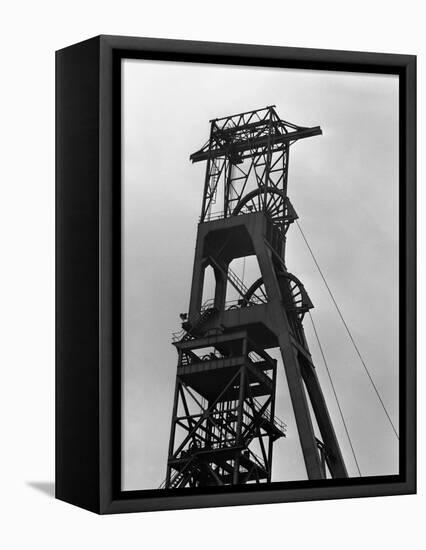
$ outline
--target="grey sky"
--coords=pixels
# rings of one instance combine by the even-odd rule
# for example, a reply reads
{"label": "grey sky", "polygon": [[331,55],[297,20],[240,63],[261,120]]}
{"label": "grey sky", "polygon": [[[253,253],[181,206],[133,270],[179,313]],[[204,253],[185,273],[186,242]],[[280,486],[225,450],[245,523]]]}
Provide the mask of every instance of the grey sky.
{"label": "grey sky", "polygon": [[[254,68],[129,60],[123,62],[123,406],[123,489],[157,488],[164,479],[177,355],[171,343],[171,332],[180,328],[178,313],[187,311],[197,224],[201,206],[205,164],[191,165],[188,155],[198,149],[208,138],[208,119],[275,104],[280,117],[303,126],[321,125],[324,135],[298,142],[290,152],[289,177],[289,196],[299,215],[301,223],[393,419],[398,424],[398,90],[397,76]],[[363,475],[380,475],[398,473],[397,442],[295,225],[288,232],[287,268],[303,281],[315,306],[313,313]],[[288,424],[288,436],[274,445],[273,480],[306,479],[282,364],[277,385],[277,415]],[[304,326],[350,475],[356,475],[356,469],[320,355],[307,317]]]}

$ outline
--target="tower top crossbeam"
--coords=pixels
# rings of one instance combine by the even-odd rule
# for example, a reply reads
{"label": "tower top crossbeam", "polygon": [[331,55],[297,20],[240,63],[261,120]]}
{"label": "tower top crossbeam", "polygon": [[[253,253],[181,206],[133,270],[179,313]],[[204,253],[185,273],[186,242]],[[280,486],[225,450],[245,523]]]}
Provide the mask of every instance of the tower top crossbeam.
{"label": "tower top crossbeam", "polygon": [[210,138],[201,149],[191,155],[190,159],[193,163],[224,156],[228,156],[237,163],[253,155],[253,152],[263,147],[267,147],[272,140],[275,147],[282,145],[288,145],[300,139],[322,134],[320,126],[312,127],[298,126],[287,121],[280,119],[273,105],[264,108],[210,120],[211,128]]}

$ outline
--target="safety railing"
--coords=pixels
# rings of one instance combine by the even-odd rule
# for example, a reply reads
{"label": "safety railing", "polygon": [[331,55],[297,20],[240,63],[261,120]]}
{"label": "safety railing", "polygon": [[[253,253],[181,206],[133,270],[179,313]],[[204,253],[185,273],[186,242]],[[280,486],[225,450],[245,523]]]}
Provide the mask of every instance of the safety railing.
{"label": "safety railing", "polygon": [[[220,211],[218,212],[210,212],[205,215],[203,221],[206,222],[212,221],[225,218],[225,213],[224,211]],[[201,223],[202,219],[202,216],[200,216],[199,220]]]}

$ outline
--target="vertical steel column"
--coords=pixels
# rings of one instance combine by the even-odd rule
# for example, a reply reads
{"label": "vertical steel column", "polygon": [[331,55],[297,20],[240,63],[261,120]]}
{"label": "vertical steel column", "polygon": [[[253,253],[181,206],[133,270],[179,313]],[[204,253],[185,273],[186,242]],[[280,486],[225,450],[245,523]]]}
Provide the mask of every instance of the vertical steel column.
{"label": "vertical steel column", "polygon": [[[171,428],[168,450],[168,457],[171,457],[173,453],[174,443],[176,428],[176,419],[178,406],[179,396],[179,391],[180,381],[177,375],[175,386],[173,407],[172,411]],[[171,473],[171,468],[169,464],[167,464],[166,483],[166,487],[168,487],[170,483]]]}

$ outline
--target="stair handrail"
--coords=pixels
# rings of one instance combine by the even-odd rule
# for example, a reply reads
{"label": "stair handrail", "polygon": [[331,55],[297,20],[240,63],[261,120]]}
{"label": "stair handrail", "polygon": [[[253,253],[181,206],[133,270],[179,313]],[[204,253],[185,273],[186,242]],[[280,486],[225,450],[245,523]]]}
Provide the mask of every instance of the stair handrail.
{"label": "stair handrail", "polygon": [[[285,422],[275,415],[272,418],[271,412],[267,407],[263,412],[261,416],[265,418],[268,421],[272,423],[284,434],[285,434],[287,430],[287,426]],[[253,401],[257,407],[259,407],[258,411],[261,409],[263,405],[255,398],[253,398]]]}
{"label": "stair handrail", "polygon": [[210,256],[209,258],[212,264],[216,266],[226,277],[242,297],[245,298],[248,291],[248,289],[241,280],[232,269],[228,266],[223,265],[219,259]]}
{"label": "stair handrail", "polygon": [[214,299],[207,299],[202,305],[200,311],[200,315],[196,323],[188,330],[183,328],[179,331],[172,332],[172,341],[173,343],[181,341],[186,335],[191,336],[191,331],[199,327],[204,321],[203,316],[208,313],[212,313],[218,309],[214,305]]}
{"label": "stair handrail", "polygon": [[[174,475],[170,478],[169,485],[173,485],[174,481],[181,475],[183,474],[190,464],[194,461],[195,455],[191,455],[188,459],[188,460],[184,466],[181,470],[176,470]],[[161,484],[160,483],[159,489],[163,489],[166,487],[167,477],[166,477]]]}

